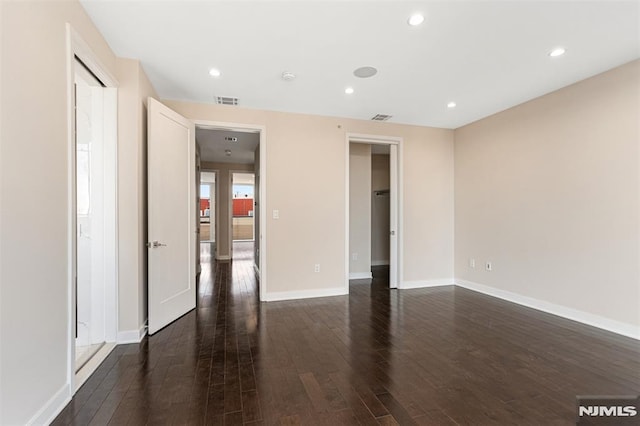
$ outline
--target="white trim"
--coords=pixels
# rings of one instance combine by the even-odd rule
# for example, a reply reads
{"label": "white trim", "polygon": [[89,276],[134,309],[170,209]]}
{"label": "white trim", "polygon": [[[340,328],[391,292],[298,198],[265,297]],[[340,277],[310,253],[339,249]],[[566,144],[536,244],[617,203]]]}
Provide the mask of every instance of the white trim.
{"label": "white trim", "polygon": [[324,297],[340,296],[347,295],[348,291],[346,293],[343,287],[336,287],[336,288],[305,290],[295,291],[275,292],[264,295],[263,301],[267,302],[291,300]]}
{"label": "white trim", "polygon": [[357,143],[374,144],[388,145],[393,144],[399,144],[403,141],[402,137],[376,135],[355,133],[347,133],[347,139],[351,142]]}
{"label": "white trim", "polygon": [[108,87],[104,90],[105,111],[104,115],[105,121],[103,128],[104,134],[104,163],[104,189],[105,207],[104,211],[105,235],[105,254],[104,258],[105,266],[105,342],[115,342],[117,338],[117,333],[119,313],[119,305],[118,301],[119,293],[119,251],[118,178],[118,126],[117,122],[118,106],[118,92],[116,88]]}
{"label": "white trim", "polygon": [[460,279],[456,279],[456,285],[471,290],[544,312],[588,325],[635,339],[640,340],[640,327],[635,326],[586,312],[564,306],[518,294],[504,290]]}
{"label": "white trim", "polygon": [[390,162],[389,166],[390,178],[390,225],[391,235],[389,237],[390,260],[389,277],[389,288],[398,288],[401,282],[399,278],[400,262],[399,263],[400,230],[400,198],[399,191],[401,186],[400,175],[401,168],[399,151],[402,145],[398,144],[389,145],[390,156],[389,154]]}
{"label": "white trim", "polygon": [[[261,235],[255,237],[259,240],[259,254],[260,252],[259,267],[260,275],[259,286],[260,300],[264,302],[267,292],[267,264],[266,259],[267,249],[267,189],[267,138],[266,127],[262,125],[245,124],[204,120],[193,120],[196,126],[201,128],[203,127],[215,129],[248,132],[259,132],[260,138],[259,146],[260,148],[260,191],[259,198],[260,202],[259,211],[259,226]],[[223,257],[217,257],[217,260],[231,260]],[[216,252],[218,245],[216,242]]]}
{"label": "white trim", "polygon": [[406,281],[401,283],[400,289],[404,290],[407,289],[411,289],[424,288],[444,286],[450,286],[455,285],[455,280],[452,278],[450,279],[421,280]]}
{"label": "white trim", "polygon": [[136,330],[127,330],[118,332],[117,339],[117,344],[123,344],[138,343],[144,338],[147,333],[148,326],[146,320],[145,323],[140,329]]}
{"label": "white trim", "polygon": [[98,351],[75,375],[75,389],[73,393],[77,392],[80,388],[89,378],[102,363],[113,350],[116,347],[116,343],[105,343]]}
{"label": "white trim", "polygon": [[373,260],[375,261],[371,261],[371,265],[374,266],[386,266],[390,265],[390,260]]}
{"label": "white trim", "polygon": [[75,377],[75,336],[74,329],[76,300],[75,283],[76,261],[76,202],[75,197],[76,180],[75,171],[76,157],[75,134],[75,121],[74,117],[75,105],[75,50],[77,34],[67,22],[66,26],[67,62],[67,139],[67,188],[69,192],[67,206],[67,265],[67,298],[68,302],[67,319],[67,334],[68,344],[66,377],[70,396],[73,392]]}
{"label": "white trim", "polygon": [[29,425],[47,425],[53,422],[53,421],[71,400],[70,388],[68,384],[65,384],[48,400],[26,424]]}
{"label": "white trim", "polygon": [[404,191],[403,189],[404,181],[403,177],[404,173],[404,156],[403,152],[404,148],[404,144],[402,138],[400,138],[397,151],[397,159],[398,163],[397,178],[397,227],[397,275],[398,285],[403,282],[404,273],[403,264],[403,255],[404,251],[403,247],[404,231],[403,219],[404,209]]}
{"label": "white trim", "polygon": [[118,82],[114,75],[110,73],[108,69],[99,59],[95,54],[89,45],[68,22],[66,25],[68,40],[70,42],[71,56],[70,60],[73,60],[73,56],[77,56],[88,69],[107,87],[118,87]]}
{"label": "white trim", "polygon": [[344,281],[344,290],[348,295],[349,291],[350,247],[350,144],[349,133],[346,134],[345,153],[344,157],[345,159],[345,181],[344,185],[345,191],[345,221],[344,228],[345,226],[344,249],[344,274],[345,272]]}
{"label": "white trim", "polygon": [[216,256],[216,260],[221,261],[227,261],[231,260],[231,256],[229,255],[226,255],[222,256]]}
{"label": "white trim", "polygon": [[371,272],[350,272],[349,274],[349,278],[350,280],[361,279],[372,279],[373,277]]}

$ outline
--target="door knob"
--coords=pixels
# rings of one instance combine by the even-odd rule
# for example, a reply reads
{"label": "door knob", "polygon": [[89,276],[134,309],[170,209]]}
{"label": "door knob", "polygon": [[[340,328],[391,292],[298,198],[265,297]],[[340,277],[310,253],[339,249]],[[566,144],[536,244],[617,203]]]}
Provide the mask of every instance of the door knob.
{"label": "door knob", "polygon": [[156,241],[146,243],[147,247],[157,248],[160,247],[164,247],[168,245],[161,243],[156,240]]}

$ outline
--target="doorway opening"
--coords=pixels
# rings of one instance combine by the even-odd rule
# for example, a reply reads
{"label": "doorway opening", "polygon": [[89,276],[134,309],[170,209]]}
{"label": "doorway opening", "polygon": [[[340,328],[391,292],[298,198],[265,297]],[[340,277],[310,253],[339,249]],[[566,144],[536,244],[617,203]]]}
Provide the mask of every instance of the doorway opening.
{"label": "doorway opening", "polygon": [[345,220],[347,240],[345,246],[345,261],[347,273],[346,284],[347,292],[350,283],[378,284],[397,289],[400,280],[400,224],[398,219],[400,215],[400,192],[399,171],[401,167],[400,138],[384,138],[373,136],[348,134],[346,139],[347,161],[346,203],[347,211]]}
{"label": "doorway opening", "polygon": [[103,346],[106,340],[104,323],[105,309],[103,293],[105,284],[102,275],[104,264],[102,257],[104,234],[104,186],[102,170],[104,166],[104,144],[102,130],[103,84],[80,63],[76,61],[75,78],[75,109],[76,113],[75,150],[75,163],[76,245],[76,276],[75,367],[77,372]]}
{"label": "doorway opening", "polygon": [[68,379],[70,394],[74,393],[106,357],[115,345],[117,333],[117,92],[115,80],[100,64],[86,45],[71,27],[67,26],[69,49],[68,63],[69,187],[69,274]]}
{"label": "doorway opening", "polygon": [[373,283],[389,283],[390,265],[390,248],[391,244],[390,235],[391,230],[390,221],[391,196],[390,191],[390,145],[373,144],[371,148],[371,255],[371,268]]}
{"label": "doorway opening", "polygon": [[216,240],[215,225],[217,220],[216,211],[216,172],[201,172],[199,205],[200,237],[200,242],[210,244],[214,247]]}
{"label": "doorway opening", "polygon": [[253,173],[232,173],[232,238],[234,242],[239,241],[250,242],[254,241],[255,231],[254,224],[255,220],[254,210],[255,206],[254,195],[254,183],[255,177]]}
{"label": "doorway opening", "polygon": [[203,265],[209,265],[214,256],[215,251],[216,239],[217,206],[216,199],[216,171],[198,171],[199,175],[198,206],[199,213],[198,216],[198,246],[197,253],[198,272],[201,272]]}
{"label": "doorway opening", "polygon": [[[215,172],[215,185],[210,190],[210,202],[214,204],[210,211],[215,219],[210,221],[210,231],[215,237],[214,249],[211,257],[218,261],[230,261],[234,259],[236,249],[244,259],[250,250],[254,269],[260,283],[260,294],[265,294],[266,283],[265,274],[266,265],[262,256],[266,247],[265,230],[262,225],[266,219],[260,205],[260,200],[265,198],[264,169],[266,162],[265,130],[262,126],[196,121],[196,142],[198,146],[201,169],[200,180],[206,172]],[[203,237],[202,233],[207,231],[201,228],[200,232]]]}

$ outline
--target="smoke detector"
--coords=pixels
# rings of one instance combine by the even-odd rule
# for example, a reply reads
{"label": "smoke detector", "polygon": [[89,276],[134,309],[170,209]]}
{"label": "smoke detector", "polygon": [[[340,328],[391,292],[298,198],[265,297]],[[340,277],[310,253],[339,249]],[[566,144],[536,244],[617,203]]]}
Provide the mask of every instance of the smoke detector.
{"label": "smoke detector", "polygon": [[281,78],[285,81],[291,81],[295,79],[296,77],[297,76],[293,73],[288,71],[284,71],[286,72],[283,72]]}

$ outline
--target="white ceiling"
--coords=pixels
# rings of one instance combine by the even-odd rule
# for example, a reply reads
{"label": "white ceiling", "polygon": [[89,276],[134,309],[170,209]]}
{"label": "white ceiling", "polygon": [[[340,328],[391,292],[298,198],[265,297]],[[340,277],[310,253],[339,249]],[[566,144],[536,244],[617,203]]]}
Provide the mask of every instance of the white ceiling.
{"label": "white ceiling", "polygon": [[[201,161],[206,162],[232,163],[239,164],[253,164],[255,160],[255,152],[260,140],[260,133],[241,132],[228,130],[211,129],[198,127],[196,130],[196,141],[200,148],[200,157]],[[228,137],[237,138],[237,141],[229,141],[224,139]],[[225,150],[231,150],[230,155],[226,154]]]}
{"label": "white ceiling", "polygon": [[[640,57],[639,1],[443,1],[421,2],[384,1],[130,1],[80,0],[117,55],[139,59],[161,98],[212,103],[215,95],[239,97],[239,105],[244,107],[367,119],[378,113],[393,115],[392,122],[455,128],[513,106]],[[360,66],[374,66],[380,71],[370,79],[354,78],[353,71]],[[407,25],[407,18],[416,10],[425,14],[426,21],[418,28]],[[564,46],[568,52],[562,57],[550,58],[547,53],[556,46]],[[280,78],[283,70],[297,74],[295,81],[285,82]],[[208,72],[213,66],[223,73],[218,79],[210,77]],[[349,96],[344,93],[345,86],[352,86],[356,92]],[[458,103],[456,109],[447,109],[446,104],[451,101]]]}

